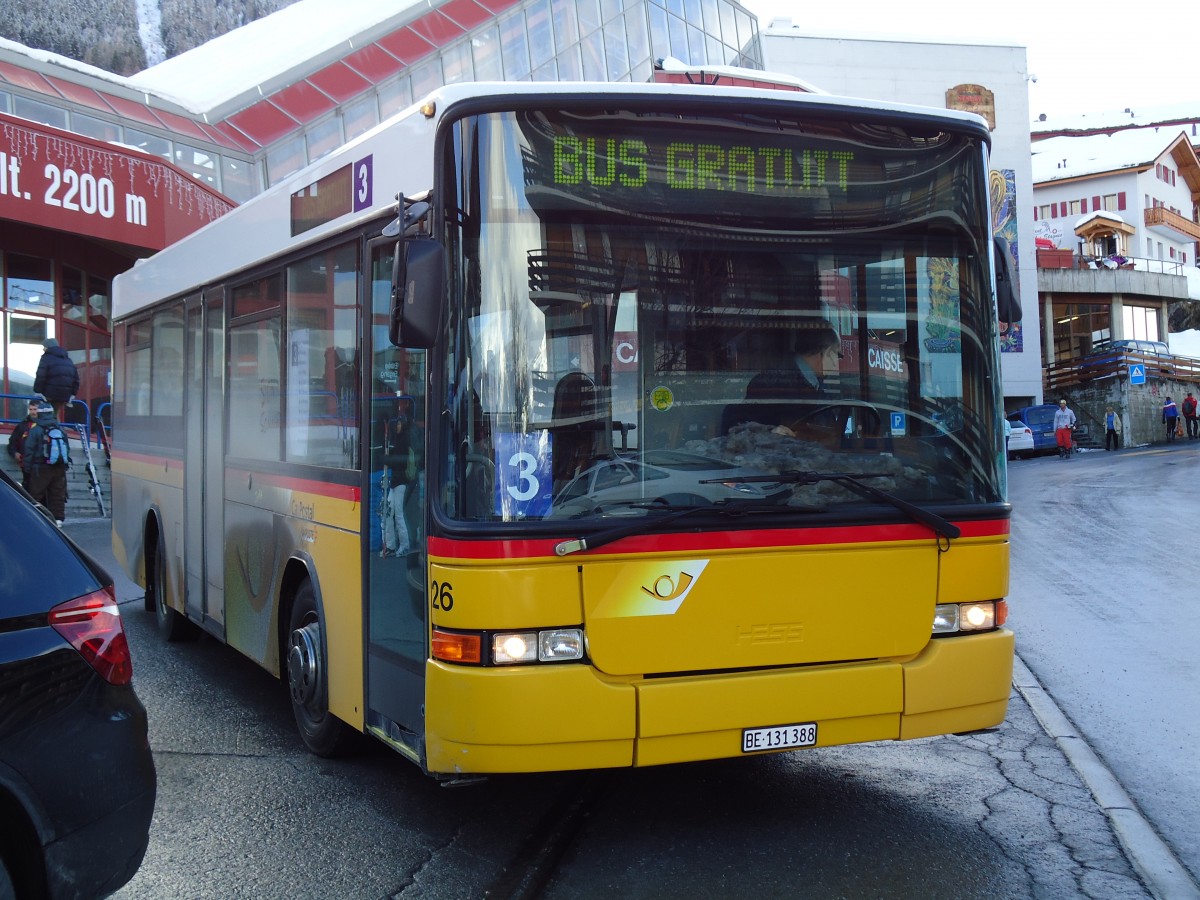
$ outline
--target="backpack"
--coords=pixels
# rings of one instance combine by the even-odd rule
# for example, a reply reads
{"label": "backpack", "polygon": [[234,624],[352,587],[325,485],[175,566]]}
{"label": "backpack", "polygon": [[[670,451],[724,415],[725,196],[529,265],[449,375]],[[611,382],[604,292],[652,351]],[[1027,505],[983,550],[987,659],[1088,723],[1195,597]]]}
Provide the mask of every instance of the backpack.
{"label": "backpack", "polygon": [[39,462],[48,465],[70,465],[69,447],[67,439],[60,424],[55,422],[38,426],[41,430],[41,453]]}

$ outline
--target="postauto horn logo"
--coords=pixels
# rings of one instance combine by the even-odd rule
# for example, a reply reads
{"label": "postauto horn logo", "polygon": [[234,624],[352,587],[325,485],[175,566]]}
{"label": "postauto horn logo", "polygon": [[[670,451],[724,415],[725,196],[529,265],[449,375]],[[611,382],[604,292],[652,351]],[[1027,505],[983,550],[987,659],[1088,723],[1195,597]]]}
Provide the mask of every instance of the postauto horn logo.
{"label": "postauto horn logo", "polygon": [[612,618],[673,615],[680,609],[708,564],[708,560],[687,560],[673,563],[668,570],[661,561],[624,566],[598,605],[597,614]]}

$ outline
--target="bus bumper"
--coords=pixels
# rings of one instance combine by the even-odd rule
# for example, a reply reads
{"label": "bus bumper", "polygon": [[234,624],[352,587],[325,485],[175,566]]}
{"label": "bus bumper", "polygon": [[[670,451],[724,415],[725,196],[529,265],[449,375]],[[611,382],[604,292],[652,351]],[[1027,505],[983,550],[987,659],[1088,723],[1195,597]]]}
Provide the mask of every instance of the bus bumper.
{"label": "bus bumper", "polygon": [[587,666],[561,665],[498,670],[456,667],[434,662],[427,666],[426,768],[431,772],[451,774],[549,771],[655,765],[742,756],[743,729],[816,722],[818,747],[973,731],[1002,723],[1011,690],[1014,638],[1008,630],[931,641],[921,654],[907,662],[881,661],[715,675],[701,675],[608,682]]}

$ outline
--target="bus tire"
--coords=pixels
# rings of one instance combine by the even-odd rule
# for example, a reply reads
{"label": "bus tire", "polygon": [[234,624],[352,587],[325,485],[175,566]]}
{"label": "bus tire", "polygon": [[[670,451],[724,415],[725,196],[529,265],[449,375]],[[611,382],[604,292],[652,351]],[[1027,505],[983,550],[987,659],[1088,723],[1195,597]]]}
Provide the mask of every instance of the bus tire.
{"label": "bus tire", "polygon": [[161,541],[156,541],[148,549],[146,603],[147,607],[153,609],[159,634],[168,642],[177,642],[191,640],[198,636],[198,628],[183,615],[168,605],[166,599],[166,570],[165,559],[160,551]]}
{"label": "bus tire", "polygon": [[348,751],[355,732],[328,711],[328,674],[320,616],[315,591],[310,580],[305,579],[297,589],[290,610],[286,649],[286,675],[294,717],[303,742],[313,754],[323,757],[336,757]]}

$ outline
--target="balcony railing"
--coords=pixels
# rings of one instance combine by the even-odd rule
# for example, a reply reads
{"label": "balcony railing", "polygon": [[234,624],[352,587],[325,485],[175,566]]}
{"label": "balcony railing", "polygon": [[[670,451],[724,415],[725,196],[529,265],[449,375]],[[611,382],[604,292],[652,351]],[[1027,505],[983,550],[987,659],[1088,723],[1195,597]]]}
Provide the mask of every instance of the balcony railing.
{"label": "balcony railing", "polygon": [[1157,227],[1168,229],[1193,240],[1200,240],[1200,225],[1164,207],[1151,207],[1144,210],[1144,223],[1149,228]]}
{"label": "balcony railing", "polygon": [[1135,257],[1115,256],[1101,257],[1086,255],[1082,256],[1069,250],[1054,250],[1038,249],[1037,254],[1037,265],[1039,269],[1062,269],[1133,270],[1158,274],[1184,275],[1187,264],[1180,261]]}
{"label": "balcony railing", "polygon": [[1167,356],[1115,350],[1111,350],[1087,357],[1059,360],[1047,366],[1044,371],[1044,389],[1048,392],[1056,392],[1093,383],[1101,379],[1120,376],[1128,377],[1132,365],[1143,365],[1147,381],[1167,378],[1184,381],[1200,381],[1200,359],[1176,356]]}

